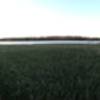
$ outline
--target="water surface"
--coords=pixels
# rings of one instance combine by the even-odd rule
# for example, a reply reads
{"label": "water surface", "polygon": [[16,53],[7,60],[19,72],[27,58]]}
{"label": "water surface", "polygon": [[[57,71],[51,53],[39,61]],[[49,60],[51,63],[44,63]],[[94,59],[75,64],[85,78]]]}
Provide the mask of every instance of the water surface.
{"label": "water surface", "polygon": [[0,41],[0,45],[29,45],[42,44],[40,45],[45,44],[100,44],[100,41],[95,41],[97,40],[93,41],[95,40],[90,41],[89,39],[89,41],[85,40],[56,40],[58,41],[54,40],[52,41],[48,40],[50,41],[44,40],[46,41],[41,40],[43,41]]}

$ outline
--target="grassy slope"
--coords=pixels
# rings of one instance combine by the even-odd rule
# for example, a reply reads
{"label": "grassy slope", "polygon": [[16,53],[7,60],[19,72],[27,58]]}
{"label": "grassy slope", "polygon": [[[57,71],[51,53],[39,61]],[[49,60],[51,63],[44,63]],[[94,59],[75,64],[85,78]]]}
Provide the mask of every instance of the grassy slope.
{"label": "grassy slope", "polygon": [[0,46],[0,90],[1,100],[99,100],[100,96],[100,46],[72,45],[47,45],[41,46],[37,45],[39,46]]}

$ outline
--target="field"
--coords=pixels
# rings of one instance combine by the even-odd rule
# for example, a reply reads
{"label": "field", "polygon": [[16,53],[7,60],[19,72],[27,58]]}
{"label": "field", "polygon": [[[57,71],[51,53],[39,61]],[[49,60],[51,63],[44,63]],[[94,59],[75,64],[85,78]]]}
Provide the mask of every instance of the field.
{"label": "field", "polygon": [[100,98],[100,45],[41,45],[27,46],[23,45],[25,46],[0,46],[0,100],[99,100]]}

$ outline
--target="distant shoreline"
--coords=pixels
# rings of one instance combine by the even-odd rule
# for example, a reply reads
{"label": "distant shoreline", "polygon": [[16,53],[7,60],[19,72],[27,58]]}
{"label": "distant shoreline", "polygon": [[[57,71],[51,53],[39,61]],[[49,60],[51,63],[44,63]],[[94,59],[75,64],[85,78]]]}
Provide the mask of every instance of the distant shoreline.
{"label": "distant shoreline", "polygon": [[21,38],[23,37],[19,38],[4,38],[0,39],[0,41],[55,41],[59,40],[60,41],[65,41],[63,40],[67,41],[68,39],[68,41],[73,40],[81,40],[79,41],[83,40],[90,41],[95,40],[93,41],[97,40],[95,41],[99,40],[100,42],[100,38],[97,38],[93,37],[95,38],[88,37],[74,36],[49,36],[47,37],[25,37]]}

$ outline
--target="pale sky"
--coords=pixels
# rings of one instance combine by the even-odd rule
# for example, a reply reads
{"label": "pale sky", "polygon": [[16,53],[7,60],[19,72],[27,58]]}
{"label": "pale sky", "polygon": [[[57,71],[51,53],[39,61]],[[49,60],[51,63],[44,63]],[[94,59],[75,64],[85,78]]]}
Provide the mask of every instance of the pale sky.
{"label": "pale sky", "polygon": [[63,35],[77,36],[75,35],[81,36],[100,37],[100,0],[0,0],[0,38],[7,37],[18,37],[43,36],[58,35],[65,36]]}

